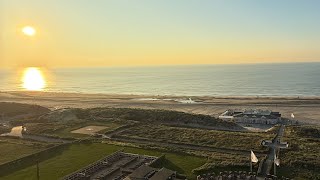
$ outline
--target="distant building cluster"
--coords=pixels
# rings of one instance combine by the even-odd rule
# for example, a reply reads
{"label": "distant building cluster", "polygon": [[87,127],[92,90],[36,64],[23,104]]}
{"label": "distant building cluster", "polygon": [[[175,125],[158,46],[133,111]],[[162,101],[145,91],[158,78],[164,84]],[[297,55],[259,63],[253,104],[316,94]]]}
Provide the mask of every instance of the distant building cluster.
{"label": "distant building cluster", "polygon": [[219,118],[226,121],[229,121],[237,123],[254,124],[271,124],[273,125],[279,123],[281,120],[281,115],[279,112],[275,112],[268,110],[253,109],[245,110],[233,110],[229,109],[220,115]]}
{"label": "distant building cluster", "polygon": [[165,180],[169,179],[174,180],[181,180],[186,178],[179,178],[177,173],[168,169],[164,168],[159,169],[151,167],[150,166],[158,160],[158,157],[142,155],[127,153],[121,152],[123,151],[118,151],[90,165],[71,174],[64,177],[63,180],[126,180]]}

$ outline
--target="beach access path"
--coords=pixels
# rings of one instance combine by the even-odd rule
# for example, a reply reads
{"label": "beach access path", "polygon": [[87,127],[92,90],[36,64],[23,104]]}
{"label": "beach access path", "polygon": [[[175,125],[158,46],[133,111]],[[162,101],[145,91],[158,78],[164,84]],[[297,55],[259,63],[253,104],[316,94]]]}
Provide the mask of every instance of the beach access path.
{"label": "beach access path", "polygon": [[[280,141],[283,136],[285,129],[285,127],[282,123],[278,131],[276,136],[275,137],[272,141],[272,144],[268,145],[269,149],[269,154],[268,154],[266,159],[263,165],[262,172],[260,173],[264,176],[268,175],[266,174],[271,174],[271,170],[274,164],[274,160],[276,155],[280,153],[277,152],[280,150]],[[279,158],[278,155],[277,158]]]}

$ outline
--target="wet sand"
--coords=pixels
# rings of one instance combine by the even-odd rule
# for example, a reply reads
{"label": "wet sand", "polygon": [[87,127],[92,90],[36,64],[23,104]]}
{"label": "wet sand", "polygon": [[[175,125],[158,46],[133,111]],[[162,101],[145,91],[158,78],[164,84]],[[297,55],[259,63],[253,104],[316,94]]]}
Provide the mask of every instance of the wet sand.
{"label": "wet sand", "polygon": [[41,92],[0,92],[0,101],[7,102],[13,102],[35,104],[47,107],[51,109],[56,109],[70,107],[82,108],[101,107],[116,107],[156,109],[163,109],[181,111],[191,113],[211,115],[216,117],[227,109],[269,109],[275,111],[280,111],[283,117],[290,118],[291,113],[294,113],[295,119],[301,122],[306,123],[316,124],[320,125],[320,97],[235,97],[224,97],[202,96],[159,96],[137,95],[98,94],[65,93]]}

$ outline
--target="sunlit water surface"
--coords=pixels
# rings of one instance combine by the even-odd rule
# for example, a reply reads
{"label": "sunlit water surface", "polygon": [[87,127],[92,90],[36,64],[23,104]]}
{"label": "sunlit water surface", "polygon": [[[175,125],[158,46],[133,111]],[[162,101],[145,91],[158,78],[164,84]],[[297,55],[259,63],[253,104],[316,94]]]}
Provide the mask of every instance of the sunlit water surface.
{"label": "sunlit water surface", "polygon": [[[293,63],[289,64],[274,64],[228,65],[218,65],[176,66],[148,67],[114,68],[85,68],[43,69],[41,73],[45,82],[45,86],[39,89],[44,91],[67,92],[102,93],[131,94],[168,95],[196,95],[227,96],[227,95],[238,96],[320,96],[320,63]],[[0,70],[0,90],[4,91],[21,90],[26,90],[21,79],[14,70]]]}

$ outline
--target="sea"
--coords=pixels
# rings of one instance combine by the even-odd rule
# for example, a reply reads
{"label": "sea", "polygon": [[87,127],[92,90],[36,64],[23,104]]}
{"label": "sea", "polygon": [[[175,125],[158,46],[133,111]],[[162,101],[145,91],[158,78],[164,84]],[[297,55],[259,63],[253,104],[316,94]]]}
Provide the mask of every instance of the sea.
{"label": "sea", "polygon": [[[194,65],[172,66],[155,66],[133,67],[112,67],[90,68],[71,68],[49,69],[44,69],[44,75],[48,84],[43,91],[56,92],[101,93],[110,94],[126,94],[149,95],[166,95],[189,96],[276,96],[299,97],[307,97],[320,96],[320,63],[278,63],[274,64],[254,64],[220,65]],[[0,72],[0,91],[23,91],[20,74],[11,69],[2,69]]]}

